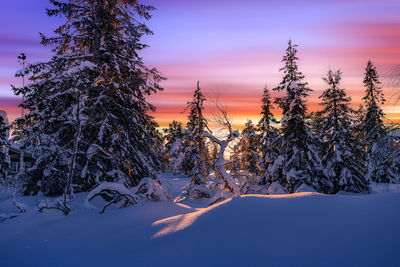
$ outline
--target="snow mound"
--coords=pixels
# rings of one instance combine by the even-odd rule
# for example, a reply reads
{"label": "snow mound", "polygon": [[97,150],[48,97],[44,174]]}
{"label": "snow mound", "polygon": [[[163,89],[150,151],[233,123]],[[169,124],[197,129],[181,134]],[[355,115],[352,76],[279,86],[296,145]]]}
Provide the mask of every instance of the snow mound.
{"label": "snow mound", "polygon": [[[326,195],[309,192],[279,195],[247,195],[229,199],[207,208],[193,208],[200,200],[175,203],[171,201],[161,202],[145,202],[122,209],[117,209],[101,214],[85,209],[75,209],[68,217],[56,212],[39,213],[31,209],[17,217],[0,222],[0,266],[182,266],[400,266],[398,254],[400,215],[398,207],[400,200],[400,194]],[[0,197],[0,212],[11,212],[17,209],[12,206],[12,196]],[[23,202],[35,207],[36,197],[23,197]],[[5,207],[10,206],[14,208],[9,210]]]}
{"label": "snow mound", "polygon": [[[400,266],[400,260],[397,249],[400,238],[398,204],[400,194],[381,194],[350,196],[324,195],[304,192],[290,195],[259,196],[255,195],[230,199],[211,207],[190,213],[160,220],[154,223],[153,227],[165,226],[154,235],[157,242],[151,252],[163,259],[163,262],[173,265],[182,266],[189,262],[194,266],[339,266]],[[158,263],[152,260],[149,265]]]}
{"label": "snow mound", "polygon": [[267,191],[269,195],[280,194],[286,194],[286,193],[283,187],[279,183],[275,182],[273,183],[269,186]]}
{"label": "snow mound", "polygon": [[143,178],[138,185],[135,190],[136,194],[141,195],[146,199],[152,201],[167,201],[171,200],[171,198],[167,191],[166,191],[158,181],[151,178]]}
{"label": "snow mound", "polygon": [[152,236],[154,237],[158,237],[162,236],[182,230],[188,227],[194,223],[194,221],[202,215],[232,200],[230,199],[224,201],[207,208],[204,208],[194,212],[176,216],[164,219],[157,221],[152,224],[154,226],[162,225],[163,224],[167,224],[167,226]]}
{"label": "snow mound", "polygon": [[[206,208],[198,209],[194,212],[176,216],[169,218],[163,219],[155,222],[151,225],[156,226],[166,224],[166,226],[155,234],[153,237],[158,237],[167,235],[184,229],[190,226],[201,216],[212,210],[213,210],[231,201],[232,197],[223,201]],[[294,198],[308,196],[315,194],[308,192],[304,192],[302,193],[289,194],[275,195],[261,195],[253,194],[243,195],[239,197],[242,198],[253,197],[260,198],[275,199],[282,198],[280,199],[287,198]]]}
{"label": "snow mound", "polygon": [[318,192],[315,189],[305,184],[302,184],[296,191],[296,193],[305,192]]}

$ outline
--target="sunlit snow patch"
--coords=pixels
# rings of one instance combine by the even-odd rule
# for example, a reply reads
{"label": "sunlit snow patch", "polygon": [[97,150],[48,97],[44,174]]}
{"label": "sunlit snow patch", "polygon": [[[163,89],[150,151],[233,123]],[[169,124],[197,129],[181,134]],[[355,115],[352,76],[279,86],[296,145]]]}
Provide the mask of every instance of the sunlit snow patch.
{"label": "sunlit snow patch", "polygon": [[[200,209],[197,211],[191,213],[179,215],[167,218],[155,222],[151,225],[156,226],[166,224],[166,226],[157,233],[153,235],[153,238],[161,237],[184,229],[188,227],[194,223],[200,216],[210,211],[231,201],[233,199],[231,198],[206,208]],[[319,193],[307,192],[302,192],[298,193],[291,194],[269,195],[259,195],[255,194],[243,195],[239,197],[242,198],[251,197],[264,198],[276,199],[289,198],[293,198],[309,196],[314,195],[320,195]],[[191,208],[188,206],[184,205],[185,208]]]}
{"label": "sunlit snow patch", "polygon": [[223,205],[228,202],[232,200],[230,199],[229,199],[214,205],[207,208],[204,208],[198,211],[186,214],[179,215],[167,218],[155,222],[151,225],[155,226],[163,224],[167,224],[167,226],[162,229],[154,235],[153,234],[153,238],[157,238],[158,237],[167,235],[184,229],[188,227],[193,224],[194,221],[202,215],[213,209],[217,208],[219,206]]}

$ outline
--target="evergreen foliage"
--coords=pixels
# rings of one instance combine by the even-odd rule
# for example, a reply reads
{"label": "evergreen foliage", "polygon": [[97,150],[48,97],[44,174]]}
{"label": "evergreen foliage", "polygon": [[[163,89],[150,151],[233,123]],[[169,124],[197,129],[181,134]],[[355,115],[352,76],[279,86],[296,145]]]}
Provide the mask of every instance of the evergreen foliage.
{"label": "evergreen foliage", "polygon": [[[282,60],[284,66],[280,70],[284,75],[283,79],[277,87],[272,89],[279,92],[282,91],[286,91],[286,96],[276,98],[275,102],[277,103],[282,110],[284,116],[290,112],[291,112],[291,104],[295,98],[305,98],[311,90],[307,87],[307,83],[303,81],[305,77],[304,77],[303,73],[299,71],[297,61],[298,61],[297,52],[297,45],[292,43],[292,40],[289,40],[285,55]],[[299,104],[297,108],[303,109],[299,112],[305,114],[306,107]],[[293,81],[299,89],[293,90],[291,88],[291,84]]]}
{"label": "evergreen foliage", "polygon": [[392,134],[390,130],[383,132],[377,142],[374,142],[369,154],[368,155],[368,166],[366,175],[367,179],[373,182],[380,183],[396,183],[400,182],[399,177],[400,172],[399,165],[400,148],[399,144],[400,138],[397,136]]}
{"label": "evergreen foliage", "polygon": [[247,120],[245,124],[245,128],[243,129],[241,138],[235,146],[230,160],[234,163],[232,167],[235,169],[244,170],[248,171],[252,173],[257,173],[259,169],[258,163],[259,159],[258,150],[258,134],[256,133],[257,129],[254,125],[251,120]]}
{"label": "evergreen foliage", "polygon": [[328,179],[326,184],[324,184],[323,192],[336,193],[341,190],[352,192],[363,192],[368,190],[368,184],[364,177],[363,166],[357,156],[357,148],[355,139],[351,132],[351,127],[352,123],[351,119],[352,111],[349,106],[351,98],[346,95],[345,89],[340,88],[339,85],[342,78],[342,73],[340,70],[335,72],[329,70],[326,78],[322,79],[330,86],[321,94],[323,109],[321,113],[323,116],[322,131],[322,135],[327,144],[323,159],[325,174]]}
{"label": "evergreen foliage", "polygon": [[366,159],[367,155],[366,150],[366,146],[365,133],[363,129],[363,125],[365,114],[365,110],[364,106],[360,104],[357,110],[352,110],[353,116],[352,114],[353,119],[352,122],[351,131],[353,135],[355,138],[355,144],[354,144],[357,148],[356,153],[357,151],[357,158],[364,167],[366,164]]}
{"label": "evergreen foliage", "polygon": [[204,103],[206,99],[202,93],[198,81],[197,88],[194,92],[193,96],[193,100],[187,103],[187,110],[189,110],[187,129],[187,134],[183,143],[184,149],[184,159],[182,163],[182,166],[186,173],[192,178],[191,185],[203,185],[207,183],[208,170],[207,166],[208,162],[208,153],[205,141],[204,132],[207,127],[207,121],[203,115]]}
{"label": "evergreen foliage", "polygon": [[164,149],[165,147],[164,155],[164,159],[172,169],[174,173],[180,172],[179,168],[182,161],[182,154],[183,150],[182,143],[185,135],[185,131],[183,127],[181,122],[173,120],[172,123],[169,123],[169,127],[166,129],[164,129]]}
{"label": "evergreen foliage", "polygon": [[382,90],[380,86],[381,83],[376,68],[371,61],[368,61],[363,82],[366,89],[365,92],[366,94],[363,99],[366,105],[366,109],[361,128],[363,130],[365,139],[365,145],[367,148],[367,157],[366,161],[367,165],[367,172],[366,179],[376,182],[386,182],[393,181],[394,175],[391,169],[389,158],[391,138],[386,136],[383,122],[384,116],[382,109],[380,107],[385,101]]}
{"label": "evergreen foliage", "polygon": [[383,123],[384,115],[380,105],[384,104],[385,101],[381,87],[379,86],[381,83],[376,68],[371,61],[368,61],[365,73],[365,77],[363,81],[365,88],[366,95],[362,98],[366,105],[366,110],[363,122],[363,129],[365,132],[365,138],[369,146],[371,146],[373,142],[377,141],[382,133],[383,129]]}
{"label": "evergreen foliage", "polygon": [[164,146],[170,150],[174,143],[178,140],[183,138],[184,136],[184,130],[181,122],[174,120],[171,122],[173,123],[169,123],[169,127],[166,129],[164,129],[164,134],[165,132],[164,138],[166,142]]}
{"label": "evergreen foliage", "polygon": [[147,47],[139,41],[143,35],[152,33],[143,22],[149,19],[153,7],[140,4],[136,1],[100,0],[91,1],[87,0],[65,2],[50,0],[54,8],[46,10],[49,16],[62,16],[66,18],[66,22],[55,30],[56,36],[48,38],[42,34],[42,45],[53,45],[54,57],[49,61],[31,65],[27,69],[31,83],[23,88],[14,88],[15,93],[24,96],[25,100],[22,105],[30,113],[24,117],[24,145],[32,147],[36,163],[27,173],[25,184],[25,194],[32,194],[40,192],[50,195],[69,194],[72,183],[77,191],[86,191],[104,181],[111,182],[122,182],[128,187],[137,185],[143,177],[155,177],[154,169],[159,167],[159,157],[153,148],[158,141],[154,139],[155,122],[147,113],[155,108],[145,100],[145,96],[163,89],[158,84],[163,78],[156,69],[148,69],[137,52]]}
{"label": "evergreen foliage", "polygon": [[321,185],[322,167],[317,148],[314,143],[314,137],[310,132],[306,123],[306,115],[307,107],[305,102],[305,98],[311,90],[307,87],[307,83],[303,82],[304,76],[298,69],[297,60],[297,46],[292,44],[290,39],[287,47],[286,54],[283,58],[284,66],[281,70],[285,74],[282,82],[274,90],[279,91],[286,90],[286,96],[277,99],[277,103],[283,111],[283,117],[281,121],[282,126],[281,128],[282,134],[279,145],[280,148],[279,155],[268,168],[269,175],[271,182],[280,184],[289,193],[295,192],[301,184],[305,183],[319,190]]}
{"label": "evergreen foliage", "polygon": [[259,167],[263,177],[263,183],[265,184],[268,177],[267,171],[269,164],[275,160],[278,154],[279,150],[277,146],[277,142],[279,135],[279,131],[272,125],[278,123],[271,111],[274,109],[271,101],[271,97],[267,85],[263,92],[261,111],[262,116],[258,124],[258,127],[260,131],[258,150],[260,155],[259,162]]}

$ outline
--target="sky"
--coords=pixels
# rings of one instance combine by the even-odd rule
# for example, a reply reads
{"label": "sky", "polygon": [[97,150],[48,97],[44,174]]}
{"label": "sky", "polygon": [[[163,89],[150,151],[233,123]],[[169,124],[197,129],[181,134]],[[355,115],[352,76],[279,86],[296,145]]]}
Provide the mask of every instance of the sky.
{"label": "sky", "polygon": [[[313,91],[307,99],[309,111],[321,110],[318,97],[326,87],[322,79],[329,69],[343,71],[342,86],[352,98],[354,108],[362,103],[364,91],[362,81],[367,61],[372,60],[384,81],[395,65],[400,64],[400,1],[396,0],[337,0],[333,1],[297,0],[276,1],[256,0],[241,1],[237,0],[144,0],[158,9],[152,13],[153,17],[147,24],[155,34],[142,39],[150,47],[141,53],[144,63],[157,68],[168,79],[162,83],[164,91],[148,97],[149,102],[157,107],[157,112],[152,114],[160,125],[165,126],[173,120],[185,121],[187,114],[182,113],[191,97],[198,81],[207,98],[205,113],[212,120],[216,98],[226,108],[236,127],[241,128],[247,119],[252,119],[256,124],[260,117],[262,95],[264,86],[274,87],[281,81],[282,73],[278,71],[282,66],[282,59],[290,37],[298,46],[299,67]],[[30,63],[47,60],[51,57],[50,48],[40,46],[39,32],[49,35],[63,21],[58,18],[48,18],[44,10],[49,5],[47,0],[2,0],[0,14],[0,85],[0,109],[6,110],[11,121],[20,115],[22,111],[17,107],[22,99],[13,95],[10,84],[20,85],[22,80],[13,76],[20,67],[16,57],[22,52],[26,54]],[[384,93],[388,100],[383,108],[389,121],[400,122],[400,105],[396,105],[393,95],[396,91],[385,84]],[[275,113],[278,118],[281,111],[277,109]],[[280,96],[275,91],[272,96]]]}

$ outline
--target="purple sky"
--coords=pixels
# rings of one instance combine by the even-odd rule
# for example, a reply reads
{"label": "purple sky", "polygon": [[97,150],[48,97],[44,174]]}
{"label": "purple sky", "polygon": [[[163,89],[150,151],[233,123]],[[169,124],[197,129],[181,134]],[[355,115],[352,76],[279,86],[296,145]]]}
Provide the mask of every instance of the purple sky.
{"label": "purple sky", "polygon": [[[342,0],[330,1],[274,1],[250,0],[246,1],[224,0],[215,1],[207,0],[198,1],[170,0],[146,0],[158,8],[153,14],[153,18],[148,24],[155,34],[144,39],[151,47],[143,52],[144,61],[158,68],[169,79],[164,83],[165,91],[150,98],[151,102],[157,106],[158,112],[154,115],[162,126],[173,119],[184,119],[185,115],[180,113],[190,98],[197,80],[201,80],[201,85],[209,99],[220,94],[220,100],[226,104],[229,113],[236,118],[235,123],[243,123],[247,117],[256,120],[260,111],[260,99],[264,85],[275,86],[280,80],[281,60],[289,38],[299,45],[300,67],[314,92],[309,99],[310,110],[318,109],[318,97],[325,88],[322,79],[329,68],[335,69],[340,68],[344,71],[343,86],[353,98],[354,105],[359,104],[363,93],[362,78],[367,59],[371,59],[377,66],[379,71],[384,74],[395,64],[400,63],[400,1],[390,0],[376,1],[366,0],[346,1]],[[19,114],[17,107],[18,99],[12,97],[9,84],[18,84],[22,82],[12,76],[19,67],[16,58],[21,51],[27,54],[29,63],[48,59],[51,54],[48,48],[41,47],[38,32],[50,34],[62,20],[46,17],[44,9],[48,5],[47,0],[2,0],[0,38],[0,109],[7,109],[11,120]],[[399,112],[390,103],[385,106],[385,112],[393,119],[400,119]],[[391,92],[386,89],[386,96],[389,97]]]}

